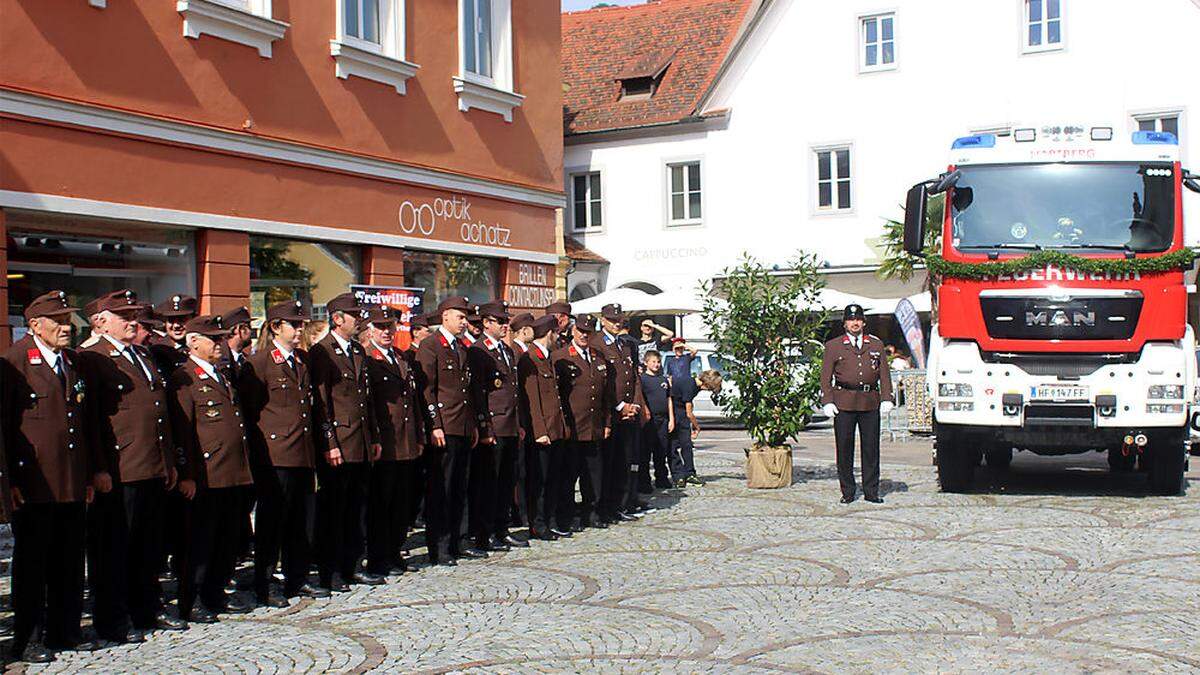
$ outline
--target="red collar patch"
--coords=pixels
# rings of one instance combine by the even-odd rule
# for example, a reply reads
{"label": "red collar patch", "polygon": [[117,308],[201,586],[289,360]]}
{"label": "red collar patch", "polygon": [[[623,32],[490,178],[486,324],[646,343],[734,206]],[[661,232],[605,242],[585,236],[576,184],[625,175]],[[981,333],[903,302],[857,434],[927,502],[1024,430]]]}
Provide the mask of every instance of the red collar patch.
{"label": "red collar patch", "polygon": [[27,350],[27,356],[28,360],[31,365],[41,365],[43,362],[42,354],[39,348],[35,347]]}
{"label": "red collar patch", "polygon": [[207,379],[208,376],[202,367],[196,366],[194,369],[194,373],[201,379]]}
{"label": "red collar patch", "polygon": [[282,364],[285,360],[281,352],[278,348],[272,349],[271,355],[274,363],[278,364]]}
{"label": "red collar patch", "polygon": [[443,332],[439,331],[437,336],[439,340],[441,345],[448,348],[450,347],[450,344]]}

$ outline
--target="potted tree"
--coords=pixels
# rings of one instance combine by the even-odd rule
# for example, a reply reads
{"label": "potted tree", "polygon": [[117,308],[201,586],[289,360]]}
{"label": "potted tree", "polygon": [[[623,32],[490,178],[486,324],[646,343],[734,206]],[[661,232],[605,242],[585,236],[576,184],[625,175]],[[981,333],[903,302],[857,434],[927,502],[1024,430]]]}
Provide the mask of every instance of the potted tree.
{"label": "potted tree", "polygon": [[792,475],[791,441],[806,426],[818,396],[821,344],[816,338],[826,316],[819,308],[818,295],[823,285],[815,255],[801,253],[781,274],[748,255],[722,274],[717,296],[707,292],[704,301],[704,316],[717,352],[727,359],[727,376],[735,383],[736,393],[721,397],[720,403],[730,417],[743,424],[754,443],[746,452],[746,474],[750,488],[777,488],[791,485]]}

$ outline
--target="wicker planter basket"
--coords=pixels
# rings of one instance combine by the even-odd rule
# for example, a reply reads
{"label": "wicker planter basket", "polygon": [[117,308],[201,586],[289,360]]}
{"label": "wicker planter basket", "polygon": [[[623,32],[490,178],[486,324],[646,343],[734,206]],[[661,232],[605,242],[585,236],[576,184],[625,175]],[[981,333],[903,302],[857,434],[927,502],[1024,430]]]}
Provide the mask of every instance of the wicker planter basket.
{"label": "wicker planter basket", "polygon": [[771,447],[757,446],[746,450],[745,468],[748,488],[757,489],[774,489],[791,486],[792,481],[792,473],[793,465],[791,448],[787,446]]}

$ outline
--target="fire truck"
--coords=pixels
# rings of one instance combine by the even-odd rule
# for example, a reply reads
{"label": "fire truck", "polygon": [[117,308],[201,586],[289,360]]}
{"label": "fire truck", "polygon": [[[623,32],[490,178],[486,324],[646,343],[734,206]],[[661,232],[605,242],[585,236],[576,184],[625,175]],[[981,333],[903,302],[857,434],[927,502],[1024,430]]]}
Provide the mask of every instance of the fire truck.
{"label": "fire truck", "polygon": [[[1006,136],[983,134],[955,139],[947,172],[914,186],[907,194],[904,245],[909,254],[924,255],[926,213],[932,196],[943,195],[939,264],[945,272],[937,289],[938,319],[932,332],[926,380],[933,407],[937,470],[942,491],[958,492],[970,489],[978,464],[1007,469],[1015,449],[1046,455],[1106,451],[1112,471],[1146,471],[1152,491],[1169,496],[1181,492],[1190,442],[1190,412],[1198,404],[1196,338],[1188,322],[1184,273],[1195,264],[1184,248],[1183,189],[1200,192],[1200,178],[1182,168],[1174,134],[1069,124],[1015,128]],[[1071,256],[1126,262],[1098,263],[1085,272]],[[986,264],[1027,258],[999,270]]]}

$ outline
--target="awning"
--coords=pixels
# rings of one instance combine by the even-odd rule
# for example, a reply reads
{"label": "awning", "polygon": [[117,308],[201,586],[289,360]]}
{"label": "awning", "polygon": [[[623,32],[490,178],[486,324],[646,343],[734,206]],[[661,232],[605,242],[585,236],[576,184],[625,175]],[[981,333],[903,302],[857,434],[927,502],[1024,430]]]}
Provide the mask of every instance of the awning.
{"label": "awning", "polygon": [[858,304],[869,312],[874,300],[861,296],[826,287],[821,289],[815,302],[809,305],[800,304],[796,308],[802,311],[839,311],[851,304]]}
{"label": "awning", "polygon": [[624,312],[631,313],[658,314],[692,314],[702,310],[702,303],[699,298],[686,293],[669,291],[652,295],[640,290],[628,288],[615,288],[586,299],[571,303],[572,313],[598,314],[603,306],[614,303],[620,304]]}
{"label": "awning", "polygon": [[[864,306],[868,315],[883,315],[894,314],[896,307],[903,298],[885,298],[883,299],[868,299],[869,307]],[[922,292],[906,297],[912,303],[915,310],[919,313],[930,313],[932,308],[931,295],[927,292]]]}

